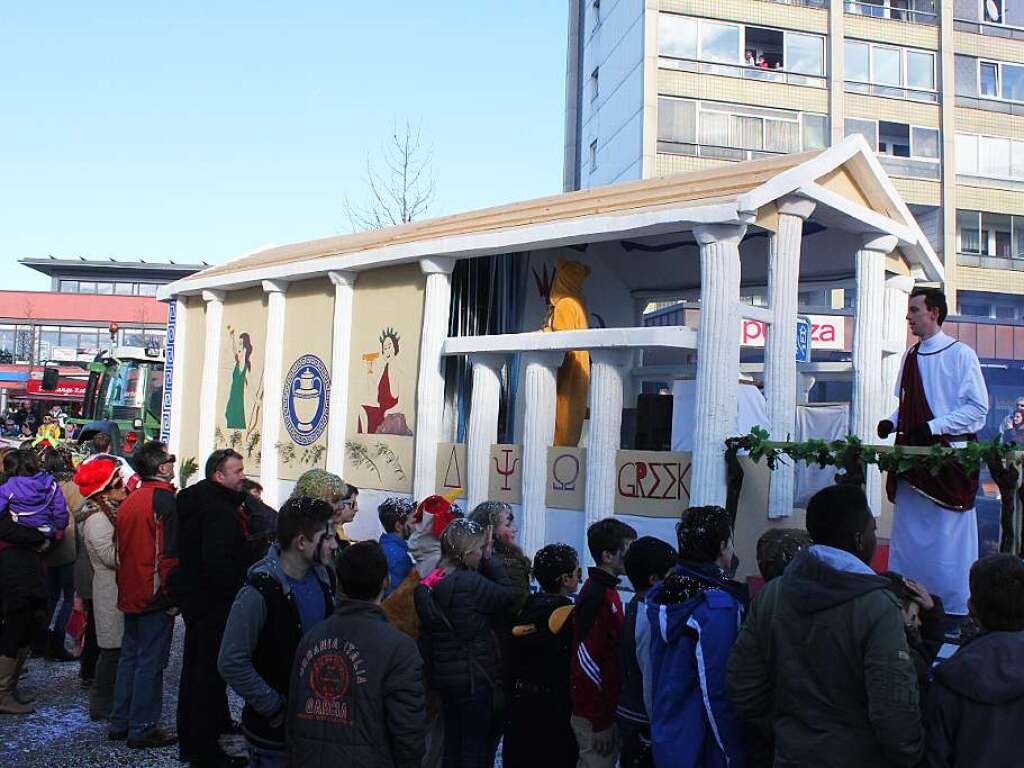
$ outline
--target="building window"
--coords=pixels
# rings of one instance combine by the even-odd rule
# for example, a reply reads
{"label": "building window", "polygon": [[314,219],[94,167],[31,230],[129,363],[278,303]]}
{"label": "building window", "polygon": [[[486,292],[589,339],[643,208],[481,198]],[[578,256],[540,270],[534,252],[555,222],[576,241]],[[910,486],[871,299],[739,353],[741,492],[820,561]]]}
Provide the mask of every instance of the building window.
{"label": "building window", "polygon": [[591,173],[597,170],[597,149],[598,143],[596,139],[589,144],[589,169]]}
{"label": "building window", "polygon": [[700,25],[700,59],[707,61],[714,61],[728,63],[739,63],[741,30],[740,26],[704,20]]}
{"label": "building window", "polygon": [[685,59],[698,59],[698,19],[669,14],[660,14],[659,19],[659,55]]}
{"label": "building window", "polygon": [[131,283],[124,283],[120,282],[115,284],[115,295],[133,295],[134,291],[134,285]]}
{"label": "building window", "polygon": [[900,49],[881,46],[872,46],[872,68],[873,82],[882,85],[899,87],[902,83],[902,66]]}
{"label": "building window", "polygon": [[1024,319],[1024,309],[1019,296],[1003,293],[972,291],[957,291],[958,314],[964,316],[1006,320],[1015,320]]}
{"label": "building window", "polygon": [[114,284],[110,282],[96,282],[96,293],[104,295],[114,295]]}
{"label": "building window", "polygon": [[878,121],[862,118],[846,118],[844,125],[845,135],[849,136],[858,133],[864,136],[871,148],[878,153],[883,164],[891,174],[898,176],[938,179],[940,175],[940,143],[938,129],[910,125],[888,121]]}
{"label": "building window", "polygon": [[97,286],[95,282],[89,281],[80,281],[79,284],[79,292],[86,294],[95,294]]}
{"label": "building window", "polygon": [[1005,259],[1024,259],[1024,216],[1012,216],[1007,214],[965,210],[957,210],[957,253]]}
{"label": "building window", "polygon": [[933,53],[907,50],[906,55],[906,83],[907,87],[919,90],[935,90],[935,57]]}
{"label": "building window", "polygon": [[76,280],[60,280],[59,285],[59,292],[70,293],[79,293],[79,282]]}
{"label": "building window", "polygon": [[140,283],[137,285],[138,291],[138,295],[143,296],[156,296],[158,285],[149,283]]}
{"label": "building window", "polygon": [[984,14],[984,21],[988,23],[1004,23],[1004,4],[1003,0],[982,0],[981,4]]}
{"label": "building window", "polygon": [[660,151],[740,160],[771,154],[791,153],[806,149],[824,148],[827,136],[827,116],[818,114],[795,112],[707,101],[699,102],[662,96],[659,100],[658,138]]}
{"label": "building window", "polygon": [[935,53],[852,40],[847,40],[844,45],[845,79],[847,83],[870,85],[875,88],[856,87],[849,90],[866,92],[882,96],[920,100],[936,101]]}
{"label": "building window", "polygon": [[957,173],[970,176],[1018,181],[1024,182],[1024,141],[1014,140],[1008,138],[983,136],[971,134],[956,134]]}
{"label": "building window", "polygon": [[590,83],[590,101],[593,102],[598,98],[599,92],[599,68],[595,68],[591,74]]}
{"label": "building window", "polygon": [[968,56],[956,55],[955,61],[956,85],[956,94],[960,96],[1017,102],[1024,102],[1024,65],[990,61],[984,61]]}

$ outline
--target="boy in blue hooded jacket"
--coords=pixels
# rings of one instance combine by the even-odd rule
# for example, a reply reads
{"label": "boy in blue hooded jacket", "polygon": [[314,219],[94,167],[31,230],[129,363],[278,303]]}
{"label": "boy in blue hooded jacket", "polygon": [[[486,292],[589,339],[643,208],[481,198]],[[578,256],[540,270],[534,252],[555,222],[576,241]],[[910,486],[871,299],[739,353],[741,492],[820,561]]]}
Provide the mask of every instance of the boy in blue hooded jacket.
{"label": "boy in blue hooded jacket", "polygon": [[645,602],[650,628],[650,667],[645,670],[644,695],[650,697],[649,707],[654,763],[682,768],[742,768],[745,761],[742,726],[725,694],[726,663],[739,631],[745,603],[744,587],[730,580],[725,570],[734,566],[730,515],[719,506],[687,508],[677,526],[679,562],[668,576],[648,592]]}

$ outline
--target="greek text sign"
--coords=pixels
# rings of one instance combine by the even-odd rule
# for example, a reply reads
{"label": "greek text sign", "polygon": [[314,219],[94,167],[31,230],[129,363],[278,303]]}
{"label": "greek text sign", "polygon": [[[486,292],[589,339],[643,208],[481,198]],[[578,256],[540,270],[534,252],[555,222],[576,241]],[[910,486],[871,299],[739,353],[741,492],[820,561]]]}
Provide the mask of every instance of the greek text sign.
{"label": "greek text sign", "polygon": [[550,447],[547,454],[546,506],[553,508],[582,510],[584,506],[585,458],[585,449],[574,447]]}
{"label": "greek text sign", "polygon": [[489,466],[489,483],[488,500],[501,501],[512,504],[518,504],[522,502],[522,467],[521,446],[514,444],[495,444],[490,447]]}
{"label": "greek text sign", "polygon": [[616,457],[615,492],[615,513],[656,517],[677,517],[688,506],[691,471],[691,454],[677,452],[637,451],[619,450]]}
{"label": "greek text sign", "polygon": [[462,443],[450,443],[444,442],[438,444],[437,450],[435,490],[438,495],[446,495],[457,489],[465,489],[466,483],[465,475],[466,467],[466,446]]}

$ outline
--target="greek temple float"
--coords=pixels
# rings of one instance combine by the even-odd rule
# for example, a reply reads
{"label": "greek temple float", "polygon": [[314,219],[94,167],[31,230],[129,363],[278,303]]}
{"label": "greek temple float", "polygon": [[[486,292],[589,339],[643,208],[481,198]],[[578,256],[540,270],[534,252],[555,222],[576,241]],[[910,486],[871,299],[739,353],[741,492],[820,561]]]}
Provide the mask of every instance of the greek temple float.
{"label": "greek temple float", "polygon": [[[363,509],[372,510],[383,495],[408,494],[418,498],[463,487],[466,508],[491,497],[515,504],[524,548],[531,554],[548,541],[567,541],[585,552],[585,525],[609,514],[624,515],[637,530],[674,540],[673,524],[687,504],[725,504],[727,491],[726,439],[760,423],[777,439],[850,433],[871,440],[876,422],[894,409],[893,384],[906,342],[905,303],[915,281],[940,282],[943,269],[928,241],[862,137],[854,136],[827,150],[731,164],[691,173],[565,194],[386,229],[267,248],[163,287],[159,296],[171,303],[163,429],[175,455],[202,459],[218,446],[238,449],[271,504],[281,503],[302,471],[322,466],[360,487]],[[786,466],[773,472],[742,458],[746,477],[739,503],[737,547],[746,569],[754,567],[753,542],[767,527],[802,525],[801,495],[821,479]],[[826,305],[811,318],[798,314],[798,295],[835,296],[838,289],[854,299]],[[364,511],[348,529],[353,538],[377,536],[376,515]],[[874,510],[884,512],[880,475],[869,467],[866,487]],[[834,402],[828,405],[806,403],[816,379]]]}

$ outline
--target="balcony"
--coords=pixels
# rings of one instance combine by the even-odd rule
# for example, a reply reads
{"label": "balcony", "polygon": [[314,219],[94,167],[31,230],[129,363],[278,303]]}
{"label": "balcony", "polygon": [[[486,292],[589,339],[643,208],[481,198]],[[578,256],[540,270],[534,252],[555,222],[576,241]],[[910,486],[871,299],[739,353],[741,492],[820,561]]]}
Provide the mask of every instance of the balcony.
{"label": "balcony", "polygon": [[737,161],[752,160],[778,156],[786,153],[780,152],[725,146],[669,141],[660,138],[657,143],[657,152],[662,153],[723,160]]}
{"label": "balcony", "polygon": [[960,107],[990,111],[1019,116],[1024,116],[1024,103],[1018,103],[991,98],[956,95],[956,106]]}
{"label": "balcony", "polygon": [[882,165],[890,175],[897,177],[936,180],[941,179],[941,164],[937,161],[916,159],[879,154],[878,159]]}
{"label": "balcony", "polygon": [[924,25],[937,26],[939,21],[938,15],[934,10],[934,4],[929,0],[876,0],[872,2],[862,2],[854,0],[845,0],[844,9],[847,14],[858,15]]}
{"label": "balcony", "polygon": [[752,80],[810,87],[821,89],[827,88],[827,77],[794,72],[782,69],[770,69],[749,65],[740,65],[669,57],[662,55],[659,59],[659,68],[702,74],[708,74]]}
{"label": "balcony", "polygon": [[974,20],[954,18],[954,30],[970,33],[1016,40],[1024,40],[1024,28],[1008,26],[1002,24],[985,22]]}
{"label": "balcony", "polygon": [[829,0],[766,0],[769,2],[786,5],[823,9],[827,9],[829,5]]}
{"label": "balcony", "polygon": [[935,91],[927,91],[904,87],[883,85],[851,81],[845,81],[845,89],[846,93],[854,93],[926,103],[939,103],[939,94]]}

